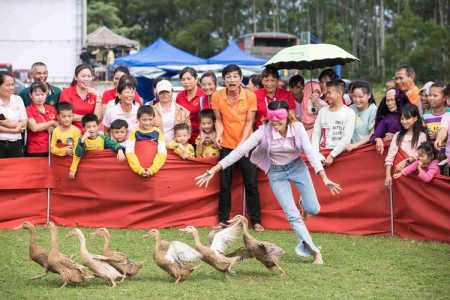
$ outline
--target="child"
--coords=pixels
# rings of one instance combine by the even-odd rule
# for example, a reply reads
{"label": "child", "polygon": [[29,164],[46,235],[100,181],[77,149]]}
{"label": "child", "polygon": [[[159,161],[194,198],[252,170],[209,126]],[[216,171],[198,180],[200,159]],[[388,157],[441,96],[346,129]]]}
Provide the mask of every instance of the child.
{"label": "child", "polygon": [[111,138],[125,148],[128,135],[128,122],[122,119],[115,119],[110,125],[110,130]]}
{"label": "child", "polygon": [[400,172],[408,163],[417,159],[418,154],[417,147],[427,140],[427,136],[423,131],[422,121],[420,117],[419,109],[415,105],[407,103],[402,107],[401,124],[401,130],[395,134],[390,145],[385,161],[386,170],[385,185],[388,186],[392,183],[391,169],[396,155],[399,149],[406,153],[409,157],[402,161],[396,166],[396,172]]}
{"label": "child", "polygon": [[423,121],[427,131],[430,140],[434,142],[436,140],[436,136],[439,131],[440,127],[441,120],[443,116],[447,111],[447,106],[446,104],[448,96],[445,95],[445,84],[442,82],[434,82],[431,86],[427,97],[431,108],[428,112],[423,114]]}
{"label": "child", "polygon": [[30,96],[32,100],[32,104],[26,108],[28,119],[28,125],[27,152],[27,156],[32,156],[36,157],[41,156],[48,157],[49,147],[49,134],[58,124],[56,121],[56,111],[53,106],[44,103],[48,94],[48,88],[46,84],[40,81],[35,81],[30,88]]}
{"label": "child", "polygon": [[305,86],[303,95],[303,99],[301,105],[301,121],[305,127],[307,131],[309,136],[311,136],[315,121],[319,111],[322,107],[327,106],[326,102],[320,99],[321,91],[319,82],[315,81],[309,81]]}
{"label": "child", "polygon": [[403,175],[407,176],[411,174],[416,171],[419,178],[425,182],[430,182],[440,172],[438,160],[435,159],[436,157],[434,146],[431,142],[423,142],[418,148],[418,159],[413,162],[402,170],[395,173],[393,176],[396,179]]}
{"label": "child", "polygon": [[108,137],[98,132],[99,126],[99,121],[98,117],[94,114],[87,114],[82,117],[81,121],[84,130],[85,130],[84,134],[77,140],[74,153],[69,175],[70,179],[74,179],[77,171],[78,165],[81,159],[81,157],[85,155],[86,151],[104,150],[106,148],[111,149],[117,152],[117,158],[120,162],[126,159],[124,152],[124,148],[119,144]]}
{"label": "child", "polygon": [[219,156],[219,148],[215,142],[216,138],[215,125],[215,115],[213,109],[205,109],[200,112],[200,133],[195,142],[196,146],[196,157],[215,157]]}
{"label": "child", "polygon": [[[140,176],[147,177],[155,175],[160,169],[166,161],[167,155],[164,136],[160,129],[152,124],[155,117],[155,112],[151,106],[140,106],[137,113],[138,124],[138,128],[134,130],[130,133],[128,143],[127,141],[126,153],[129,165],[132,170]],[[153,142],[157,144],[157,152],[150,167],[146,169],[142,167],[135,153],[135,143],[138,141],[144,141],[144,140]]]}
{"label": "child", "polygon": [[78,127],[72,125],[73,117],[72,105],[69,103],[59,103],[57,106],[57,113],[58,126],[54,129],[52,133],[50,150],[53,155],[62,156],[72,156],[74,151],[74,147],[73,146],[75,142],[81,136],[81,132]]}
{"label": "child", "polygon": [[343,101],[343,96],[345,87],[345,83],[341,80],[337,79],[326,83],[326,100],[329,106],[321,109],[315,121],[312,137],[312,144],[314,149],[319,152],[323,148],[330,149],[332,150],[326,159],[322,157],[325,165],[329,166],[333,163],[335,158],[344,151],[347,145],[350,144],[354,129],[355,123],[355,115],[354,111],[345,105]]}
{"label": "child", "polygon": [[181,123],[174,126],[174,140],[170,141],[167,146],[168,149],[172,149],[178,155],[183,159],[189,158],[193,158],[195,155],[194,149],[192,145],[188,143],[191,136],[191,131],[189,126],[185,123]]}
{"label": "child", "polygon": [[349,152],[358,147],[369,142],[372,133],[374,128],[377,109],[371,88],[370,83],[362,80],[352,82],[351,92],[353,104],[351,106],[355,113],[356,117],[354,130],[351,142],[345,149]]}

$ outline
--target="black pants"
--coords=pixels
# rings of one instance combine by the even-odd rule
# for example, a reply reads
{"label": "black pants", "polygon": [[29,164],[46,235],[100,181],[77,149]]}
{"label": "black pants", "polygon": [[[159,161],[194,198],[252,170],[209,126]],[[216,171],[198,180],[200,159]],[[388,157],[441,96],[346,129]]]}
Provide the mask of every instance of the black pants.
{"label": "black pants", "polygon": [[[253,224],[261,223],[260,208],[259,197],[257,183],[257,169],[255,165],[251,163],[249,157],[242,157],[235,165],[239,166],[243,178],[245,189],[245,193],[246,209],[252,223]],[[228,221],[231,208],[231,197],[232,175],[233,166],[231,166],[226,169],[221,171],[220,176],[219,210],[218,214],[220,222],[225,223]],[[230,153],[233,149],[222,148],[220,151],[220,159],[222,159]]]}
{"label": "black pants", "polygon": [[0,140],[0,158],[5,158],[20,157],[24,156],[24,153],[23,144],[21,140],[16,141],[12,141]]}

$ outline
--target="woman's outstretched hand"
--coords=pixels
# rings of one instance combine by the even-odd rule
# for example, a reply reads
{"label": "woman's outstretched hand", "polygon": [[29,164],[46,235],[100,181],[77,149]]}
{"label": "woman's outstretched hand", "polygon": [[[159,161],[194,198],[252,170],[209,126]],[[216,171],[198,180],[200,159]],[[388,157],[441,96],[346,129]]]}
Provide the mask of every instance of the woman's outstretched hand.
{"label": "woman's outstretched hand", "polygon": [[339,194],[342,190],[341,186],[338,184],[332,181],[327,178],[323,178],[323,182],[327,187],[333,195],[335,195]]}
{"label": "woman's outstretched hand", "polygon": [[199,187],[207,187],[209,183],[209,182],[214,176],[221,168],[221,166],[220,165],[216,165],[201,175],[195,178],[196,184]]}

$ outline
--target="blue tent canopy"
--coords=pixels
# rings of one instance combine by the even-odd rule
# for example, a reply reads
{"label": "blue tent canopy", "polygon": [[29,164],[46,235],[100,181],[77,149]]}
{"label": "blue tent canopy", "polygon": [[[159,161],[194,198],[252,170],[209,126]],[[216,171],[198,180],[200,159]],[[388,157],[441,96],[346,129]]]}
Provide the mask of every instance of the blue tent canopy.
{"label": "blue tent canopy", "polygon": [[229,41],[228,46],[222,51],[218,54],[212,57],[207,60],[208,64],[227,64],[248,65],[252,66],[257,65],[263,65],[268,60],[264,59],[255,57],[248,54],[239,48],[237,44],[233,41]]}
{"label": "blue tent canopy", "polygon": [[124,57],[116,59],[115,64],[118,65],[125,65],[134,67],[151,66],[176,65],[191,65],[206,64],[206,60],[190,54],[171,45],[161,38],[158,38],[154,43],[134,54]]}

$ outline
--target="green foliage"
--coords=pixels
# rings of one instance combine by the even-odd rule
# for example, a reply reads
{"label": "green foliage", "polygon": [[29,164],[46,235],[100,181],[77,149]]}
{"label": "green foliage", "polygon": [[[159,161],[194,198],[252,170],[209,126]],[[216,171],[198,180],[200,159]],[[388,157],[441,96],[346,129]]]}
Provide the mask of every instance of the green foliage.
{"label": "green foliage", "polygon": [[[450,61],[448,56],[450,41],[450,0],[370,0],[366,1],[352,0],[262,0],[242,1],[238,0],[218,1],[190,0],[88,0],[88,27],[90,32],[100,25],[105,25],[118,33],[139,41],[144,47],[159,37],[165,38],[176,46],[203,57],[210,57],[225,47],[230,37],[235,39],[244,34],[253,32],[256,18],[256,31],[277,31],[290,33],[300,36],[301,32],[310,31],[324,42],[336,44],[360,58],[361,63],[344,67],[344,76],[351,78],[364,78],[379,82],[391,77],[396,66],[403,63],[411,64],[416,70],[419,81],[437,79],[449,80]],[[381,51],[381,19],[384,19],[385,51]],[[385,73],[383,79],[382,69],[383,61],[385,66]],[[384,7],[384,12],[379,8],[382,3]]]}
{"label": "green foliage", "polygon": [[[449,245],[429,242],[419,242],[387,237],[364,237],[330,234],[313,234],[314,241],[321,247],[325,262],[323,266],[311,265],[311,259],[301,258],[295,255],[296,237],[291,231],[269,231],[254,234],[260,239],[274,242],[284,248],[286,255],[282,257],[281,264],[288,274],[287,278],[281,277],[278,272],[269,272],[259,263],[254,260],[245,261],[234,268],[235,273],[226,280],[222,274],[204,264],[200,265],[185,282],[178,284],[154,264],[152,257],[154,241],[143,239],[144,231],[134,230],[111,230],[113,248],[124,252],[137,261],[144,261],[144,268],[135,276],[127,279],[115,288],[111,288],[104,280],[98,278],[80,286],[69,286],[63,289],[58,288],[61,284],[57,275],[51,273],[43,279],[30,281],[29,278],[40,273],[42,269],[28,258],[28,233],[24,231],[0,230],[2,272],[0,272],[0,294],[2,299],[230,299],[411,299],[447,299],[450,292],[448,281],[450,276]],[[74,255],[74,259],[80,263],[78,239],[73,238],[63,239],[69,228],[61,228],[59,235],[60,250],[65,254]],[[162,230],[163,239],[178,240],[192,244],[192,236],[181,234],[177,229]],[[103,240],[87,236],[87,245],[90,253],[101,254]],[[39,244],[48,250],[49,239],[48,228],[38,228]],[[200,233],[206,243],[207,230],[201,229]],[[239,240],[230,249],[241,245]],[[94,230],[83,228],[85,234]]]}

